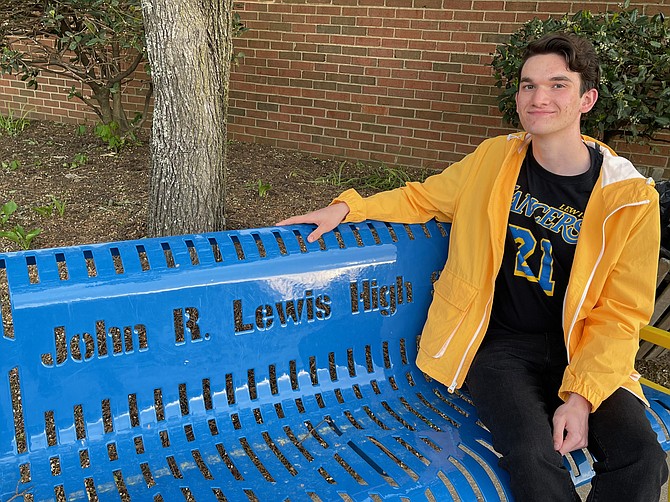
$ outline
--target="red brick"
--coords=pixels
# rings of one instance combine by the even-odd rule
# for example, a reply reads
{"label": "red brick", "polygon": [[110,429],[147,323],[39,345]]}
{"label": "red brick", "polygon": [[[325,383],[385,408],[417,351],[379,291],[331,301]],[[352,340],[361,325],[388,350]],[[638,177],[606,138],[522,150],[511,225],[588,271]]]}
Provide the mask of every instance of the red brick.
{"label": "red brick", "polygon": [[377,115],[377,122],[382,125],[388,126],[389,134],[391,133],[391,129],[399,129],[402,125],[402,118],[398,117],[387,116],[383,116]]}
{"label": "red brick", "polygon": [[419,72],[422,71],[429,71],[433,69],[433,64],[429,61],[420,61],[408,59],[404,61],[405,69]]}
{"label": "red brick", "polygon": [[383,18],[382,26],[386,27],[401,28],[409,28],[411,21],[408,19],[386,18]]}
{"label": "red brick", "polygon": [[412,49],[426,51],[433,51],[437,50],[437,41],[431,40],[409,40],[409,48]]}
{"label": "red brick", "polygon": [[482,21],[484,18],[484,12],[476,11],[455,11],[454,14],[454,21]]}
{"label": "red brick", "polygon": [[[462,42],[444,41],[438,41],[437,48],[437,52],[435,55],[435,57],[446,54],[447,56],[453,52],[464,53],[466,45]],[[432,52],[430,55],[426,55],[426,57],[433,57]]]}
{"label": "red brick", "polygon": [[377,77],[390,77],[391,73],[391,70],[386,68],[365,67],[365,75],[367,75]]}
{"label": "red brick", "polygon": [[344,149],[348,148],[355,149],[359,147],[359,142],[357,141],[352,140],[343,138],[336,138],[335,143],[335,145],[339,147]]}
{"label": "red brick", "polygon": [[386,48],[375,48],[371,47],[367,49],[366,55],[373,57],[386,58],[393,58],[393,50]]}
{"label": "red brick", "polygon": [[375,135],[374,140],[376,143],[381,144],[386,144],[399,145],[400,143],[400,138],[396,136],[384,135]]}
{"label": "red brick", "polygon": [[382,44],[382,39],[378,38],[370,37],[356,37],[356,41],[357,45],[371,47],[380,47]]}
{"label": "red brick", "polygon": [[383,19],[381,18],[370,16],[357,17],[357,26],[362,27],[367,27],[368,34],[375,36],[392,36],[392,30],[390,35],[383,35],[384,31],[376,33],[372,33],[373,31],[380,30],[388,30],[391,28],[383,28]]}
{"label": "red brick", "polygon": [[[422,9],[397,9],[395,14],[397,18],[412,19],[423,19],[425,11]],[[406,6],[408,1],[398,0]]]}
{"label": "red brick", "polygon": [[342,14],[342,7],[338,6],[328,5],[318,5],[315,11],[319,14],[331,16],[337,16]]}
{"label": "red brick", "polygon": [[[368,9],[368,16],[382,19],[389,18],[402,18],[402,16],[397,16],[396,14],[397,10],[390,8],[377,8],[373,7]],[[408,18],[403,18],[406,19]]]}
{"label": "red brick", "polygon": [[499,23],[513,23],[516,19],[516,13],[512,12],[485,12],[484,21],[495,21]]}
{"label": "red brick", "polygon": [[372,141],[373,137],[373,135],[367,132],[364,132],[352,131],[348,134],[350,139],[354,139],[360,141]]}
{"label": "red brick", "polygon": [[568,2],[550,2],[544,3],[543,1],[540,5],[543,12],[558,13],[563,14],[571,11],[571,4]]}
{"label": "red brick", "polygon": [[502,11],[507,7],[506,2],[499,0],[492,1],[488,0],[475,0],[472,7],[474,10],[481,11]]}
{"label": "red brick", "polygon": [[384,87],[404,88],[405,82],[403,79],[395,78],[378,78],[378,85]]}
{"label": "red brick", "polygon": [[382,40],[382,46],[387,48],[396,49],[407,49],[409,45],[409,40],[402,38],[387,38]]}

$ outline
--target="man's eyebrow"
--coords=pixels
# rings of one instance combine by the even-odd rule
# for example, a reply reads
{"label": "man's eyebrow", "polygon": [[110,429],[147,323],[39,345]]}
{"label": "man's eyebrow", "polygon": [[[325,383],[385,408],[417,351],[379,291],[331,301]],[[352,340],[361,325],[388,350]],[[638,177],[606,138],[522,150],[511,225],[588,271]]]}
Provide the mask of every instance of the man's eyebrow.
{"label": "man's eyebrow", "polygon": [[[557,75],[550,78],[548,79],[551,81],[565,81],[572,82],[572,81],[568,76],[564,75]],[[525,76],[527,77],[521,77],[520,82],[528,82],[532,83],[533,79],[530,77]]]}

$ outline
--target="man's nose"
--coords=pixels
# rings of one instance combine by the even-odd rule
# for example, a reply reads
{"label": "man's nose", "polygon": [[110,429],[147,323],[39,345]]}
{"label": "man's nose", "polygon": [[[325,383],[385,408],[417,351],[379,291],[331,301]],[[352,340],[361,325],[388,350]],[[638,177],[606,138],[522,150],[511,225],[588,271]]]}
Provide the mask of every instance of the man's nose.
{"label": "man's nose", "polygon": [[536,87],[533,91],[532,98],[531,102],[535,105],[542,105],[547,103],[549,95],[548,90],[541,87]]}

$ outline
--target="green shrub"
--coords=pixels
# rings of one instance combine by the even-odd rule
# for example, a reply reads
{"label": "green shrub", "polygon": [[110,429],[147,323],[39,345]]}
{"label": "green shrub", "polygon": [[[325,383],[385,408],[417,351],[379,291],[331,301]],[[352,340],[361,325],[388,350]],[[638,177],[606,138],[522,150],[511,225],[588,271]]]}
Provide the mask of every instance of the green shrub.
{"label": "green shrub", "polygon": [[518,69],[525,46],[531,41],[551,32],[571,32],[586,37],[592,41],[601,61],[601,82],[598,101],[593,109],[583,117],[582,131],[607,142],[618,137],[641,143],[646,143],[657,137],[659,132],[670,128],[670,22],[661,14],[651,16],[643,15],[636,9],[630,9],[630,1],[626,0],[621,11],[601,13],[595,13],[585,10],[572,15],[542,20],[536,18],[527,22],[511,36],[509,42],[496,48],[492,63],[497,87],[503,90],[499,96],[499,108],[507,122],[515,127],[520,124],[515,107],[515,97],[518,87]]}

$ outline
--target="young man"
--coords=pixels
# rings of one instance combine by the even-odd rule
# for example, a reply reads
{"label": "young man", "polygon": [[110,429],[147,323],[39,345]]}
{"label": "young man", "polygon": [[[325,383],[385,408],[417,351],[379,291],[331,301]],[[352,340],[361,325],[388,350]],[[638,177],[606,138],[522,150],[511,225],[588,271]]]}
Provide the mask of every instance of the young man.
{"label": "young man", "polygon": [[512,490],[517,501],[550,501],[579,500],[567,470],[563,467],[562,454],[587,446],[597,460],[589,501],[657,501],[667,475],[666,458],[645,416],[644,399],[634,366],[640,328],[648,322],[653,309],[659,238],[658,198],[652,181],[644,179],[627,160],[616,156],[608,147],[580,134],[580,117],[596,104],[599,66],[592,44],[574,35],[553,34],[529,44],[522,63],[516,105],[525,132],[484,141],[472,154],[422,183],[409,183],[403,188],[363,198],[350,189],[326,208],[279,223],[317,223],[317,227],[308,239],[312,241],[341,222],[371,219],[409,223],[424,222],[432,218],[452,222],[449,258],[435,288],[435,294],[422,335],[417,363],[421,369],[453,390],[466,382],[481,418],[490,431],[502,466],[510,473]]}

